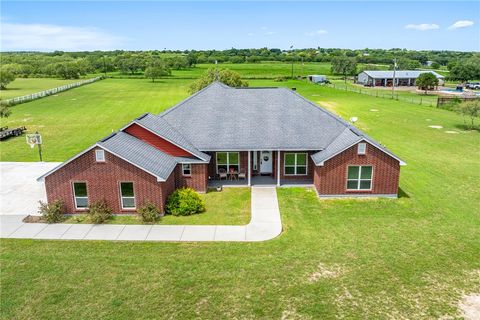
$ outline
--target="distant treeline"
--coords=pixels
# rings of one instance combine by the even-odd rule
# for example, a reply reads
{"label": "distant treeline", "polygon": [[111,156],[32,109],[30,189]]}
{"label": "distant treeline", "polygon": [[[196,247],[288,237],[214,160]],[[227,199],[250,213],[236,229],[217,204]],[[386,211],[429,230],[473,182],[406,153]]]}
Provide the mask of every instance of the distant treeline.
{"label": "distant treeline", "polygon": [[[212,63],[239,63],[282,62],[330,62],[340,57],[345,57],[372,68],[379,64],[393,66],[393,59],[397,59],[399,69],[411,69],[429,67],[433,69],[448,67],[451,80],[459,80],[480,79],[479,64],[480,58],[478,53],[472,52],[446,51],[417,51],[402,49],[368,49],[356,50],[325,48],[316,48],[287,50],[262,48],[258,49],[232,49],[226,50],[198,50],[173,51],[169,50],[159,51],[125,51],[121,50],[111,51],[71,52],[56,51],[51,53],[35,52],[7,52],[1,53],[1,60],[2,70],[13,74],[17,77],[57,77],[71,79],[90,73],[119,72],[123,74],[136,74],[145,72],[149,67],[157,70],[162,74],[168,74],[173,69],[179,70],[193,67],[197,64]],[[471,74],[465,75],[464,69],[468,69]]]}

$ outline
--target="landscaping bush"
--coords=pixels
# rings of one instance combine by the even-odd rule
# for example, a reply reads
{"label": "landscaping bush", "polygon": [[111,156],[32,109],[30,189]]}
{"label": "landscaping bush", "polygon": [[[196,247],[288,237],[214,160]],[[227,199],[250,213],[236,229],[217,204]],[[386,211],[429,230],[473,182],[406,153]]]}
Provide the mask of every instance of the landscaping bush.
{"label": "landscaping bush", "polygon": [[150,223],[152,223],[159,220],[160,218],[160,212],[159,210],[154,203],[150,202],[146,202],[145,204],[141,206],[138,210],[138,212],[143,222]]}
{"label": "landscaping bush", "polygon": [[39,208],[38,212],[42,215],[43,220],[48,223],[55,223],[59,222],[63,219],[64,207],[64,203],[60,200],[55,200],[54,202],[48,203],[40,201],[39,202]]}
{"label": "landscaping bush", "polygon": [[178,216],[185,216],[200,213],[205,211],[205,203],[203,199],[191,188],[181,188],[173,192],[169,197],[167,201],[166,208],[166,212],[173,215]]}
{"label": "landscaping bush", "polygon": [[86,211],[86,212],[89,217],[90,222],[94,223],[95,224],[100,224],[106,222],[112,215],[112,211],[108,206],[105,200],[99,200],[101,201],[92,202],[94,203],[90,204]]}

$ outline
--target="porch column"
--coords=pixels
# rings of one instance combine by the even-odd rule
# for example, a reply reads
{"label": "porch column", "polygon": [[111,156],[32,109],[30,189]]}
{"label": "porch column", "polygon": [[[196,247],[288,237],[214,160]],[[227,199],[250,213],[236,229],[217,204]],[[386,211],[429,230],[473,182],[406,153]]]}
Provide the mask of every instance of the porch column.
{"label": "porch column", "polygon": [[278,150],[277,153],[277,185],[279,188],[281,184],[280,181],[280,171],[281,173],[280,164],[280,150]]}
{"label": "porch column", "polygon": [[251,151],[248,151],[248,171],[247,176],[248,182],[248,186],[251,186]]}

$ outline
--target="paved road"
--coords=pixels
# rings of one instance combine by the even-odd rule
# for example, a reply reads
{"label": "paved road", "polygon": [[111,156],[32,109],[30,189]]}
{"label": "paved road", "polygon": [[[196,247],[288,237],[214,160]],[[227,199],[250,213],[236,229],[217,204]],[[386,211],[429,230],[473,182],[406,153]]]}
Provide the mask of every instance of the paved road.
{"label": "paved road", "polygon": [[23,223],[22,219],[28,214],[33,214],[38,206],[38,200],[46,198],[43,184],[36,182],[36,178],[56,165],[58,163],[1,163],[1,175],[2,179],[0,201],[1,206],[0,225],[0,238],[19,238],[65,240],[117,240],[140,241],[263,241],[277,237],[282,231],[281,221],[276,191],[275,187],[252,187],[252,215],[250,223],[244,226],[206,225],[112,225]]}

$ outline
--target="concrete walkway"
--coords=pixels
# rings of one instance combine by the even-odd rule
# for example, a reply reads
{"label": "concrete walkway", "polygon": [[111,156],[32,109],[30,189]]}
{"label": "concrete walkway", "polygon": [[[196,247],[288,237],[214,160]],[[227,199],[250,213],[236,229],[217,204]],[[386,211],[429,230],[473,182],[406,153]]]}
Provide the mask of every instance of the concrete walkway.
{"label": "concrete walkway", "polygon": [[252,197],[251,201],[252,215],[250,223],[244,226],[208,225],[114,225],[25,223],[21,220],[28,214],[35,213],[38,206],[38,200],[44,199],[44,186],[34,180],[39,176],[53,167],[57,163],[1,163],[0,222],[0,238],[7,238],[48,239],[59,240],[103,240],[168,241],[263,241],[273,239],[281,233],[282,227],[276,191],[275,187],[252,187]]}

